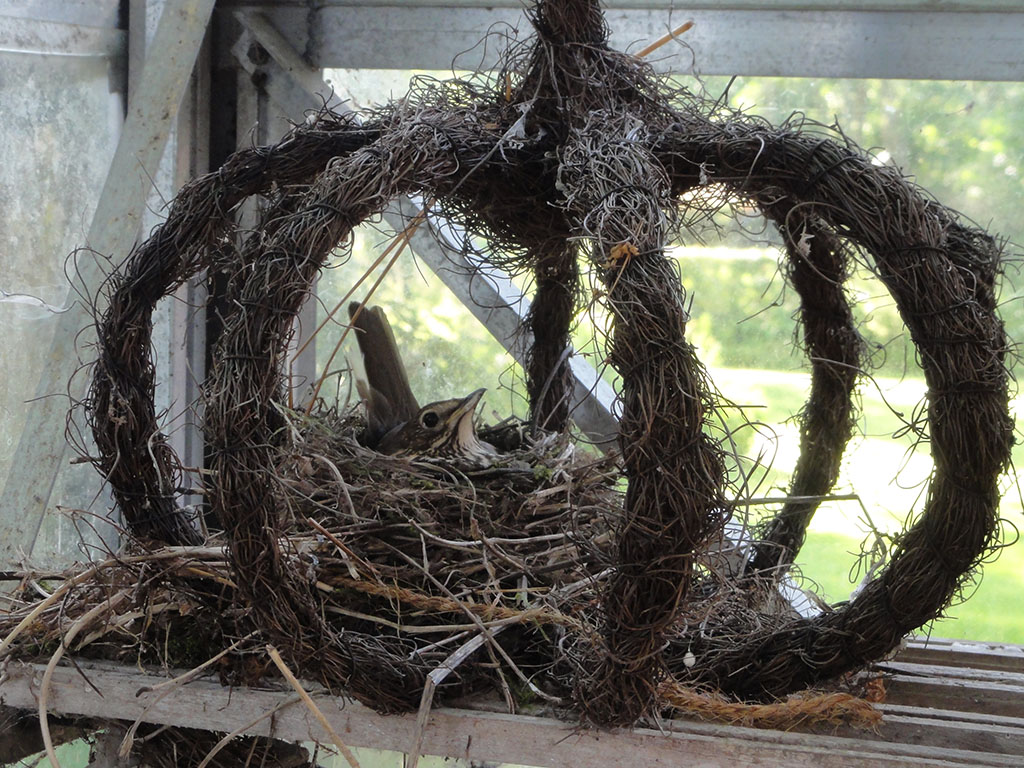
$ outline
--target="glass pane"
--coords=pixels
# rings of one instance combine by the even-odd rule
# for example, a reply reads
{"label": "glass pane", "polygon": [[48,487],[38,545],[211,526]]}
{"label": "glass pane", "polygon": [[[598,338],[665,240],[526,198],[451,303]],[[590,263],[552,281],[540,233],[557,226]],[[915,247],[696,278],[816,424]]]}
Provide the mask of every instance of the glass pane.
{"label": "glass pane", "polygon": [[[513,413],[525,417],[526,406],[521,397],[513,394],[513,383],[521,380],[521,371],[508,354],[427,266],[417,261],[409,250],[400,256],[368,303],[381,306],[388,315],[412,388],[420,404],[464,395],[486,386],[483,404],[477,409],[487,423],[494,423]],[[351,258],[324,272],[317,287],[321,304],[318,314],[318,326],[332,310],[338,309],[317,337],[317,375],[330,371],[320,395],[328,400],[356,398],[351,367],[361,372],[360,357],[354,336],[350,333],[337,353],[336,348],[348,321],[347,302],[339,307],[338,303],[390,243],[394,235],[383,226],[366,223],[356,229],[352,242]],[[390,257],[353,295],[352,300],[362,300]]]}
{"label": "glass pane", "polygon": [[[1024,138],[1016,128],[1024,119],[1024,83],[770,78],[738,79],[731,85],[729,103],[778,125],[797,112],[824,123],[837,122],[848,137],[873,151],[877,162],[896,165],[934,197],[1011,243],[1024,243],[1024,223],[1018,213],[1024,201]],[[860,499],[831,503],[819,510],[801,556],[804,575],[819,583],[831,600],[844,599],[864,574],[853,555],[873,539],[867,519],[884,535],[900,530],[909,516],[920,510],[926,480],[932,467],[927,445],[915,446],[912,435],[893,438],[921,405],[926,386],[892,302],[880,284],[861,269],[851,284],[862,331],[877,347],[873,356],[874,380],[861,386],[862,434],[850,447],[836,494],[855,493]],[[795,464],[798,448],[798,427],[786,418],[796,413],[809,390],[805,364],[793,341],[796,299],[776,274],[780,253],[765,235],[752,240],[728,238],[722,248],[685,247],[680,265],[693,301],[693,336],[719,387],[733,401],[761,406],[747,413],[769,424],[779,438],[775,441],[753,432],[745,446],[752,456],[762,449],[774,458],[766,486],[756,495],[777,495]],[[950,609],[953,618],[936,623],[936,635],[1024,643],[1024,625],[999,607],[1024,587],[1024,550],[1012,546],[984,570],[985,580],[967,604]],[[1001,296],[1001,311],[1011,340],[1024,339],[1024,321],[1017,264],[1008,263]],[[1020,497],[1010,477],[1002,506],[1005,541],[1013,542],[1024,519]],[[708,95],[716,99],[726,87],[728,78],[711,78],[705,83]]]}
{"label": "glass pane", "polygon": [[[111,82],[108,61],[98,58],[50,56],[2,52],[0,56],[0,207],[4,212],[0,222],[0,366],[5,373],[0,378],[0,484],[5,482],[24,422],[25,402],[36,396],[36,384],[54,333],[56,316],[77,297],[68,297],[65,273],[70,252],[84,242],[114,148],[122,115],[120,98]],[[81,558],[79,528],[87,541],[96,542],[93,526],[110,533],[94,516],[105,511],[93,505],[101,483],[90,466],[67,467],[58,478],[53,499],[64,509],[91,510],[76,522],[62,509],[50,509],[43,521],[13,521],[19,534],[17,545],[38,564]],[[69,378],[79,362],[64,361]],[[63,421],[51,427],[64,432]]]}
{"label": "glass pane", "polygon": [[[775,78],[738,78],[730,85],[728,103],[781,126],[795,112],[828,125],[836,121],[853,141],[872,150],[878,163],[898,165],[935,198],[1012,243],[1024,243],[1024,222],[1019,215],[1024,197],[1024,83]],[[798,427],[794,419],[807,395],[809,378],[803,354],[795,343],[798,299],[781,278],[778,239],[758,218],[745,218],[721,234],[711,227],[691,235],[675,252],[693,310],[688,332],[721,392],[761,426],[737,433],[738,449],[747,456],[765,455],[766,470],[756,496],[783,496],[798,453]],[[931,463],[927,445],[915,447],[911,436],[894,437],[921,406],[925,385],[890,297],[864,269],[851,282],[863,333],[874,343],[873,380],[861,386],[862,432],[849,449],[836,494],[858,497],[826,504],[817,515],[800,560],[805,576],[818,583],[830,600],[843,600],[864,574],[855,554],[887,535],[902,529],[906,520],[919,511]],[[1024,588],[1024,547],[1010,547],[985,568],[985,580],[970,602],[949,611],[955,618],[936,624],[936,634],[1024,643],[1024,625],[1000,606]],[[368,106],[402,94],[411,72],[328,71],[341,91],[349,90],[357,106]],[[443,358],[444,336],[470,340],[477,324],[467,314],[454,314],[433,342],[428,323],[417,324],[416,354]],[[1024,339],[1024,312],[1016,264],[1008,263],[1000,301],[1010,340]],[[1012,477],[1002,507],[1005,541],[1013,541],[1024,522],[1024,511]],[[593,327],[603,327],[604,317],[581,317],[576,349],[592,350]],[[710,78],[702,85],[709,97],[716,100],[729,84],[729,78]],[[429,299],[411,296],[399,312],[413,317]],[[730,409],[723,417],[733,427],[741,418]],[[701,83],[681,79],[689,87],[699,91]],[[506,368],[495,356],[495,375]]]}

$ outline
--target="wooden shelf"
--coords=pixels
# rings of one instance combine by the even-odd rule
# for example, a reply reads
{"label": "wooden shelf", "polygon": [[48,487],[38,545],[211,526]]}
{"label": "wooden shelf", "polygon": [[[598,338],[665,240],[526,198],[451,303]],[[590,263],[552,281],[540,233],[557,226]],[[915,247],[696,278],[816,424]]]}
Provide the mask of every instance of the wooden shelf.
{"label": "wooden shelf", "polygon": [[[872,734],[845,728],[816,733],[772,731],[680,720],[666,722],[662,731],[645,728],[609,731],[587,730],[561,720],[472,709],[437,708],[431,714],[422,749],[427,754],[539,766],[599,765],[603,768],[668,765],[732,768],[746,765],[821,768],[871,766],[1018,766],[1024,763],[1024,649],[1019,647],[931,640],[928,644],[913,642],[892,661],[877,665],[890,676],[883,724]],[[292,741],[318,740],[326,744],[331,740],[291,690],[229,689],[207,678],[153,692],[152,687],[169,678],[166,674],[100,663],[79,661],[77,665],[57,668],[49,695],[53,713],[165,724],[227,732],[235,730]],[[416,715],[382,716],[361,705],[320,694],[314,698],[337,733],[351,746],[407,751],[416,736]],[[0,683],[0,704],[35,711],[44,665],[10,662]]]}

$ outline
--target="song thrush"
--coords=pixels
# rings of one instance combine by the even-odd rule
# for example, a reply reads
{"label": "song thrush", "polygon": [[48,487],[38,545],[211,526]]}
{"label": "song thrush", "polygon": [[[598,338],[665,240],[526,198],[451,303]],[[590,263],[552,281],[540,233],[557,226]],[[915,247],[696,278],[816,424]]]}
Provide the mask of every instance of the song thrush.
{"label": "song thrush", "polygon": [[442,400],[420,407],[412,391],[387,316],[379,306],[360,308],[359,301],[349,304],[349,313],[363,360],[367,382],[357,381],[357,388],[366,405],[368,426],[364,438],[365,443],[381,453],[422,458],[440,458],[474,466],[488,466],[497,455],[493,446],[478,438],[473,420],[476,408],[485,390],[479,389],[464,397]]}

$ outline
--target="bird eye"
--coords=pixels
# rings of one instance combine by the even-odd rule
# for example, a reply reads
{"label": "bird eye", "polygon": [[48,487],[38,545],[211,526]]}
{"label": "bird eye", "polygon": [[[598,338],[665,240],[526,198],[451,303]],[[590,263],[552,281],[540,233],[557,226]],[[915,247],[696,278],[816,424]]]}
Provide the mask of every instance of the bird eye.
{"label": "bird eye", "polygon": [[440,423],[440,417],[436,411],[431,410],[425,412],[420,419],[422,426],[428,429],[433,429]]}

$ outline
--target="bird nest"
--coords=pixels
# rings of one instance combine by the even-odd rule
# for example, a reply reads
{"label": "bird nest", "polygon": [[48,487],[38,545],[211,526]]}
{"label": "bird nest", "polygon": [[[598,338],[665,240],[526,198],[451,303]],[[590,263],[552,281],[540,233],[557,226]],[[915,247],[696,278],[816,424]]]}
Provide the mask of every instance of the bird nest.
{"label": "bird nest", "polygon": [[[122,559],[67,589],[74,603],[36,613],[35,649],[112,590],[136,611],[178,601],[189,609],[164,615],[175,634],[194,624],[211,643],[182,663],[254,635],[275,647],[294,672],[387,712],[414,708],[425,690],[447,695],[492,683],[513,703],[532,697],[573,709],[597,724],[627,724],[688,700],[686,690],[714,691],[711,701],[774,699],[844,675],[890,652],[907,633],[938,617],[998,539],[998,480],[1008,464],[1014,429],[1008,410],[1007,342],[995,309],[1000,246],[837,133],[796,118],[780,127],[702,100],[660,78],[641,59],[609,50],[602,13],[594,0],[541,0],[531,13],[537,36],[508,52],[503,68],[490,76],[418,85],[402,100],[363,115],[313,114],[276,145],[242,150],[180,191],[163,223],[109,281],[88,409],[98,450],[97,468],[109,482],[130,532],[140,541],[179,547]],[[345,249],[351,229],[411,192],[485,242],[492,263],[534,276],[535,296],[527,326],[533,340],[525,372],[533,422],[548,425],[553,435],[506,425],[487,438],[501,448],[499,461],[484,469],[378,454],[360,444],[356,417],[318,405],[308,414],[288,407],[282,378],[292,324],[319,271]],[[709,427],[718,402],[686,332],[686,297],[666,247],[733,199],[759,211],[781,234],[813,381],[800,424],[801,450],[787,502],[743,549],[730,553],[722,531],[736,498],[725,449]],[[922,516],[901,535],[886,566],[854,599],[807,618],[779,608],[771,596],[798,551],[818,502],[833,486],[856,419],[853,397],[865,357],[845,286],[854,258],[866,263],[897,304],[928,382],[927,424],[918,425],[935,461]],[[202,542],[180,498],[180,464],[158,428],[150,352],[151,316],[158,301],[206,269],[226,275],[223,324],[205,386],[206,502],[224,534]],[[570,328],[583,300],[579,265],[585,256],[600,285],[591,292],[609,314],[608,360],[621,376],[619,452],[615,458],[582,458],[566,442],[572,376],[567,361]],[[249,647],[232,650],[232,675],[250,681],[264,671]],[[257,230],[240,231],[234,213],[253,196],[266,198]]]}

